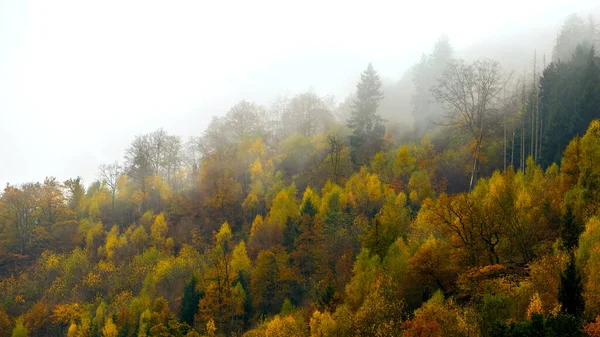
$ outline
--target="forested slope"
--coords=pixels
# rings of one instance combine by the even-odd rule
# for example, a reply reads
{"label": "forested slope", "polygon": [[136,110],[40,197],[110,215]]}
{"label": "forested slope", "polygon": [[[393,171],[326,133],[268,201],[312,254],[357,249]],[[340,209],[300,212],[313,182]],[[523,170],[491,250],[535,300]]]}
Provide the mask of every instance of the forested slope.
{"label": "forested slope", "polygon": [[241,100],[224,117],[216,117],[202,135],[185,142],[161,129],[135,137],[120,162],[99,167],[98,180],[86,186],[80,177],[62,181],[49,177],[42,182],[6,186],[0,197],[0,336],[508,336],[600,336],[600,99],[600,59],[594,54],[599,34],[582,20],[570,16],[559,36],[552,63],[538,63],[522,77],[503,71],[500,62],[484,58],[471,63],[453,58],[449,40],[443,37],[413,70],[415,93],[412,100],[414,127],[408,130],[400,121],[381,118],[380,109],[387,94],[374,67],[369,63],[353,95],[337,107],[312,91],[277,101],[270,108]]}

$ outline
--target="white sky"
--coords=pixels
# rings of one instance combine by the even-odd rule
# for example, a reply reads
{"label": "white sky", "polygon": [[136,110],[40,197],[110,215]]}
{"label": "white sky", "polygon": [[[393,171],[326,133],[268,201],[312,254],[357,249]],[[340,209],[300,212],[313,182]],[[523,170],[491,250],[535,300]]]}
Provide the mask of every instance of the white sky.
{"label": "white sky", "polygon": [[276,94],[301,91],[312,87],[320,94],[334,94],[340,101],[353,89],[358,76],[370,60],[384,77],[396,79],[425,52],[429,52],[434,42],[442,32],[448,34],[454,47],[460,50],[490,37],[558,22],[572,12],[586,12],[598,6],[594,1],[547,0],[543,1],[506,0],[502,2],[480,1],[328,1],[324,0],[278,1],[251,0],[239,1],[168,1],[0,0],[0,184],[42,180],[46,176],[55,176],[61,180],[81,175],[88,184],[95,179],[98,165],[122,159],[123,152],[135,135],[163,127],[169,132],[183,136],[200,135],[213,115],[223,115],[232,104],[243,98],[266,105]]}

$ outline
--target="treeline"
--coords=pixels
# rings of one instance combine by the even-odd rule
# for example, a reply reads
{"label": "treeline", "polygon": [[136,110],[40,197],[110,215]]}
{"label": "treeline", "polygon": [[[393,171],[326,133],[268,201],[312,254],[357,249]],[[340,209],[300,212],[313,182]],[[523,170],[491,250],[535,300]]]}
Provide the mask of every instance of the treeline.
{"label": "treeline", "polygon": [[80,177],[61,182],[51,177],[38,184],[7,185],[0,199],[0,336],[305,336],[559,336],[600,335],[600,221],[598,217],[600,173],[600,93],[600,59],[594,54],[598,36],[593,23],[571,16],[560,31],[552,62],[521,77],[503,71],[498,61],[483,59],[472,62],[454,59],[448,39],[442,38],[413,70],[416,93],[411,101],[416,125],[408,131],[381,117],[381,106],[386,104],[383,84],[371,63],[362,74],[355,93],[339,106],[313,92],[278,99],[270,108],[241,100],[224,117],[215,117],[201,136],[186,141],[161,129],[136,137],[125,152],[124,161],[100,166],[97,181],[86,187]]}

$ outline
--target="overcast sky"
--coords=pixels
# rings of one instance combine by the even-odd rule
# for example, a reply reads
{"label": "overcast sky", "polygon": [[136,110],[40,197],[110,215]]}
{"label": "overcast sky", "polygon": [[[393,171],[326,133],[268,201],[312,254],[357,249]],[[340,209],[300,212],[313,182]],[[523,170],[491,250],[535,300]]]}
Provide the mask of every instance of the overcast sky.
{"label": "overcast sky", "polygon": [[223,115],[229,107],[242,98],[266,104],[278,94],[299,92],[312,87],[319,95],[333,94],[341,101],[353,88],[360,73],[370,61],[385,79],[396,79],[424,53],[429,51],[441,33],[446,33],[457,50],[464,50],[483,41],[523,35],[560,22],[571,12],[587,13],[598,6],[594,1],[547,0],[543,1],[506,0],[502,1],[329,1],[325,0],[277,1],[250,0],[238,1],[123,1],[0,0],[0,184],[42,180],[46,176],[55,176],[61,180],[81,175],[88,184],[95,179],[98,165],[122,159],[123,152],[135,135],[163,127],[168,132],[186,137],[201,134],[213,115]]}

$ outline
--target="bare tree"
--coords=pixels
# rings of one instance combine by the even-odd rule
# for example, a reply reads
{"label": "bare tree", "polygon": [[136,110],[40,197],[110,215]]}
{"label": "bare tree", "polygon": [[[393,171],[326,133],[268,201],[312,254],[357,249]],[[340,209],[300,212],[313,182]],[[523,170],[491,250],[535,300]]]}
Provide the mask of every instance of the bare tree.
{"label": "bare tree", "polygon": [[482,145],[492,133],[502,117],[500,102],[501,94],[507,82],[507,78],[502,72],[500,64],[496,61],[486,59],[481,59],[469,65],[462,60],[454,60],[449,63],[437,86],[432,89],[434,97],[443,104],[447,112],[439,124],[467,131],[474,143],[472,154],[472,167],[469,190],[473,187],[476,177]]}
{"label": "bare tree", "polygon": [[161,173],[161,169],[164,163],[164,159],[169,136],[166,131],[160,128],[149,134],[149,140],[150,162],[152,170],[152,175],[157,175]]}
{"label": "bare tree", "polygon": [[182,154],[182,149],[181,140],[179,136],[168,136],[166,140],[165,147],[164,155],[162,159],[162,165],[166,176],[167,182],[169,186],[173,187],[173,183],[172,178],[177,172],[181,166],[183,161]]}
{"label": "bare tree", "polygon": [[119,178],[123,170],[121,165],[116,161],[112,164],[104,164],[100,165],[99,170],[99,176],[102,181],[110,188],[112,201],[111,206],[111,214],[115,215],[114,214],[115,194],[116,194],[117,184]]}
{"label": "bare tree", "polygon": [[510,158],[510,166],[513,166],[515,128],[519,118],[520,118],[519,93],[521,80],[517,79],[516,81],[511,81],[504,86],[503,91],[501,105],[503,120],[503,149],[504,155],[503,166],[503,170],[506,171],[507,167],[508,156],[507,152],[508,142],[507,135],[509,126],[512,125],[512,148]]}
{"label": "bare tree", "polygon": [[191,169],[194,175],[197,175],[202,158],[202,141],[201,137],[190,137],[188,141],[185,146],[185,151],[184,160],[185,164]]}
{"label": "bare tree", "polygon": [[291,121],[295,127],[297,133],[310,137],[325,129],[332,124],[333,117],[323,100],[313,92],[311,91],[293,97],[290,102],[290,109],[288,110],[290,123]]}
{"label": "bare tree", "polygon": [[340,164],[341,154],[344,146],[343,139],[335,133],[329,135],[327,140],[329,145],[329,158],[332,168],[335,183],[339,185],[339,179],[341,172],[341,166]]}

